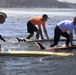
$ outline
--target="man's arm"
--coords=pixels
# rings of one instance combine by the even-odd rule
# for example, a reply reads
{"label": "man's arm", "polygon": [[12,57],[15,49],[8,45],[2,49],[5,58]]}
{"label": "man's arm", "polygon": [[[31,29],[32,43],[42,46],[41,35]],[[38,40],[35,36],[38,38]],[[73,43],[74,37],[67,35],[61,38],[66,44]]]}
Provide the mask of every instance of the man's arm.
{"label": "man's arm", "polygon": [[47,40],[48,39],[50,38],[48,37],[46,28],[44,28],[44,32],[46,36]]}
{"label": "man's arm", "polygon": [[41,39],[45,39],[43,37],[41,28],[39,28],[39,32],[41,36]]}
{"label": "man's arm", "polygon": [[72,47],[73,45],[73,35],[74,34],[70,33],[70,43]]}
{"label": "man's arm", "polygon": [[71,47],[74,46],[76,46],[76,45],[73,44],[73,35],[74,34],[70,33],[70,41]]}

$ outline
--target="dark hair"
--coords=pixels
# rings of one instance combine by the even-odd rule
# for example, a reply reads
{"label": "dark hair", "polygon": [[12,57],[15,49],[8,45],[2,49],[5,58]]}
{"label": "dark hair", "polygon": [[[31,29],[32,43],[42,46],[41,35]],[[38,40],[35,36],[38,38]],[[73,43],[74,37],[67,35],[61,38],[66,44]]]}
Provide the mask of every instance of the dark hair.
{"label": "dark hair", "polygon": [[42,18],[47,17],[48,19],[48,15],[44,14],[43,15],[42,17],[44,17]]}

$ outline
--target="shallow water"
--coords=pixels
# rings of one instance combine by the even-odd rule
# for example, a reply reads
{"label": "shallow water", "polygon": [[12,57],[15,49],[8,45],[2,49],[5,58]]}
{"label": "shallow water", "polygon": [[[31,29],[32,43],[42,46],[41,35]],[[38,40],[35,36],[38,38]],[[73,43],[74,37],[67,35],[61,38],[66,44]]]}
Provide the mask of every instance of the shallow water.
{"label": "shallow water", "polygon": [[[7,50],[8,49],[25,50],[35,50],[39,48],[34,44],[36,43],[32,42],[26,42],[28,43],[20,42],[22,43],[17,42],[17,37],[22,38],[26,38],[28,34],[27,31],[27,29],[26,24],[29,19],[30,18],[34,16],[40,16],[45,13],[48,14],[51,19],[48,20],[46,24],[46,27],[50,38],[53,38],[53,31],[56,24],[62,20],[69,19],[73,19],[73,18],[76,14],[76,10],[74,9],[71,10],[67,9],[69,10],[64,9],[58,10],[60,9],[56,10],[58,9],[55,10],[51,9],[36,9],[32,11],[31,9],[26,9],[28,10],[22,9],[9,9],[7,10],[3,9],[2,11],[6,12],[8,15],[8,17],[6,21],[3,25],[0,25],[0,34],[5,38],[7,42],[4,42],[0,41],[1,44],[3,49]],[[76,52],[75,49],[71,51],[74,53],[74,56],[65,57],[53,56],[36,57],[16,57],[12,56],[12,57],[5,56],[1,56],[0,59],[0,74],[3,75],[76,75],[76,54],[75,56]],[[44,46],[49,46],[51,42],[40,42],[44,44]],[[30,39],[35,39],[35,35]],[[64,44],[64,42],[59,42],[59,44]],[[74,38],[76,37],[74,33]],[[46,36],[43,33],[44,37]],[[75,41],[74,42],[75,44]]]}

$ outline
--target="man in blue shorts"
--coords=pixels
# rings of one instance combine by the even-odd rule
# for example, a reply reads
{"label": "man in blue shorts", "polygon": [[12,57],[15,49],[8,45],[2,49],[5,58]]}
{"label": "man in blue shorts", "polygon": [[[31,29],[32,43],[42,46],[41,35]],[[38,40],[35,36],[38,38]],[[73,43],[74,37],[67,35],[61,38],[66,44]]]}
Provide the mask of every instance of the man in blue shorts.
{"label": "man in blue shorts", "polygon": [[76,16],[75,16],[73,21],[67,20],[62,21],[59,23],[57,25],[54,30],[54,40],[53,44],[50,45],[50,47],[56,46],[58,43],[61,35],[62,36],[66,38],[66,42],[65,43],[67,47],[69,44],[69,42],[71,47],[74,46],[73,43],[73,30],[74,30],[76,34]]}

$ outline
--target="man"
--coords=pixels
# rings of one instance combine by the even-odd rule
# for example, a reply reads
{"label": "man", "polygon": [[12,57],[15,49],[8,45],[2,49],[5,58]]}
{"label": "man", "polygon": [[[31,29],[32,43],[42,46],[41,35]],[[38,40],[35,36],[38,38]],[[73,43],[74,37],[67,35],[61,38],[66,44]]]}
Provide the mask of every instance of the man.
{"label": "man", "polygon": [[[30,33],[27,37],[26,39],[30,39],[34,34],[35,31],[36,33],[36,39],[39,39],[39,33],[41,35],[41,39],[44,39],[42,34],[41,25],[43,26],[44,32],[46,36],[47,40],[48,39],[50,38],[48,37],[46,28],[45,24],[46,20],[47,22],[48,16],[45,14],[44,13],[42,17],[35,17],[30,19],[27,23],[27,29],[28,33]],[[36,26],[34,25],[38,25],[38,29]]]}
{"label": "man", "polygon": [[[3,24],[4,23],[6,18],[7,18],[7,16],[4,12],[0,12],[0,24]],[[0,34],[0,39],[5,42],[5,40]]]}
{"label": "man", "polygon": [[[55,27],[54,34],[54,43],[49,47],[56,46],[58,43],[61,35],[62,36],[66,38],[66,42],[65,43],[67,47],[69,44],[70,43],[71,48],[73,45],[73,31],[74,29],[76,33],[75,25],[76,27],[76,18],[75,16],[73,21],[67,20],[62,21],[56,25],[58,26]],[[67,31],[68,31],[68,32],[67,33]]]}

